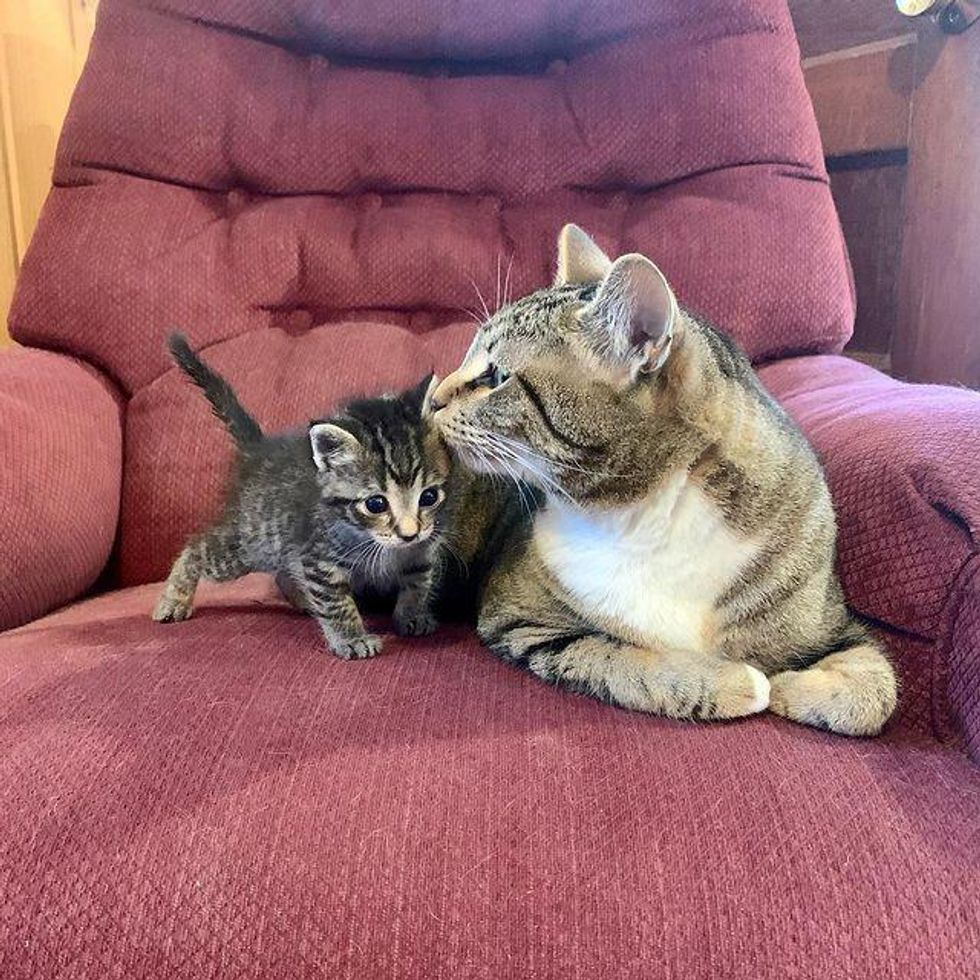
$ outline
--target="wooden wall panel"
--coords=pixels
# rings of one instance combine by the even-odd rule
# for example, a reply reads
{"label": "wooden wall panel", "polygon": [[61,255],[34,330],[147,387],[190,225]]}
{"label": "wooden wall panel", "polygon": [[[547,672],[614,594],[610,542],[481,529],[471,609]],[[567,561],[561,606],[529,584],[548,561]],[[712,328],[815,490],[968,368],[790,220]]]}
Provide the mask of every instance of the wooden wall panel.
{"label": "wooden wall panel", "polygon": [[916,34],[907,35],[804,59],[804,73],[823,140],[834,198],[839,213],[855,279],[857,310],[854,334],[846,352],[888,370],[897,313],[897,287],[903,240],[903,208],[911,101],[914,89],[917,58]]}
{"label": "wooden wall panel", "polygon": [[13,283],[6,255],[14,254],[14,273],[25,252],[49,188],[56,145],[68,103],[87,51],[97,5],[95,0],[0,0],[0,117],[4,164],[3,181],[5,215],[0,219],[0,250],[5,254],[0,260],[0,344],[6,339],[6,317]]}
{"label": "wooden wall panel", "polygon": [[930,26],[924,19],[908,19],[897,11],[893,0],[788,0],[803,56],[807,57],[854,47],[898,36],[913,31],[928,30]]}
{"label": "wooden wall panel", "polygon": [[6,323],[6,314],[12,297],[18,265],[9,195],[11,186],[3,144],[0,140],[0,190],[3,196],[0,202],[0,348],[7,341]]}
{"label": "wooden wall panel", "polygon": [[826,155],[830,157],[899,148],[907,146],[911,94],[914,86],[915,54],[915,35],[906,35],[898,38],[806,59],[804,65],[806,82],[814,107]]}
{"label": "wooden wall panel", "polygon": [[896,374],[918,381],[952,382],[980,388],[980,22],[962,34],[945,37],[937,34],[920,42],[920,75],[912,112],[905,234],[899,286],[898,318],[893,360]]}
{"label": "wooden wall panel", "polygon": [[902,243],[903,219],[903,198],[907,167],[900,163],[831,171],[831,185],[848,248],[856,285],[857,313],[853,338],[849,346],[850,350],[867,355],[865,359],[884,369],[889,368],[891,344],[897,312],[897,283]]}

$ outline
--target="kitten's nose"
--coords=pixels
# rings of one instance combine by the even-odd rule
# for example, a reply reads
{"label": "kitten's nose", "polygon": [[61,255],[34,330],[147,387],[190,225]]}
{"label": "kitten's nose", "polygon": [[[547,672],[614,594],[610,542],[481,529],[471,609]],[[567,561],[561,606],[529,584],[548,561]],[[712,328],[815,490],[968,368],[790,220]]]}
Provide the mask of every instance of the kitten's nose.
{"label": "kitten's nose", "polygon": [[419,534],[419,527],[418,522],[413,519],[407,519],[397,523],[395,528],[396,534],[401,541],[406,542],[410,542],[416,539]]}

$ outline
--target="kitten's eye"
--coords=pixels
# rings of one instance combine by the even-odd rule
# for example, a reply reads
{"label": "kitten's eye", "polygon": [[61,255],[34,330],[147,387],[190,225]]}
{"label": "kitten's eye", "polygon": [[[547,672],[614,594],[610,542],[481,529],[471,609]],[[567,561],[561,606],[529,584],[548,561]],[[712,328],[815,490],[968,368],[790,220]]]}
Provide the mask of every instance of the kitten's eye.
{"label": "kitten's eye", "polygon": [[421,492],[419,499],[419,505],[423,507],[430,507],[436,504],[439,499],[439,490],[435,487],[428,487]]}
{"label": "kitten's eye", "polygon": [[385,512],[388,508],[388,500],[382,495],[374,495],[365,499],[364,504],[365,508],[372,514],[380,514]]}
{"label": "kitten's eye", "polygon": [[508,374],[495,365],[491,364],[487,368],[480,376],[474,379],[471,383],[473,387],[485,387],[493,389],[501,385],[509,378]]}

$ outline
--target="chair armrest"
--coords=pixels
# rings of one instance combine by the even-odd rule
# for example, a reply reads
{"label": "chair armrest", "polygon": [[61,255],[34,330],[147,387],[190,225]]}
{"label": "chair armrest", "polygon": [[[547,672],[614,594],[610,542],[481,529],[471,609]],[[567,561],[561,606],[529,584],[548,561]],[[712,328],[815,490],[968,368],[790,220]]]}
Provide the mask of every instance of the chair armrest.
{"label": "chair armrest", "polygon": [[980,534],[980,394],[950,387],[905,384],[861,364],[835,355],[793,358],[767,366],[760,373],[764,381],[805,432],[821,458],[833,496],[839,524],[838,562],[849,601],[863,615],[918,637],[935,639],[941,631],[950,594],[966,562],[977,553]]}
{"label": "chair armrest", "polygon": [[980,393],[950,387],[905,384],[864,365],[836,355],[794,358],[766,366],[760,372],[764,382],[800,425],[821,457],[834,500],[839,525],[838,564],[848,601],[856,611],[898,635],[932,645],[940,662],[934,667],[922,658],[899,666],[923,674],[936,704],[946,704],[961,734],[975,739],[980,752],[980,657],[967,655],[968,646],[980,648],[980,615],[970,613],[969,596],[977,601],[980,577],[974,573],[980,552]]}
{"label": "chair armrest", "polygon": [[20,625],[77,596],[94,583],[110,555],[118,519],[122,465],[122,408],[110,384],[93,368],[67,356],[26,348],[14,348],[0,354],[0,604],[0,630]]}

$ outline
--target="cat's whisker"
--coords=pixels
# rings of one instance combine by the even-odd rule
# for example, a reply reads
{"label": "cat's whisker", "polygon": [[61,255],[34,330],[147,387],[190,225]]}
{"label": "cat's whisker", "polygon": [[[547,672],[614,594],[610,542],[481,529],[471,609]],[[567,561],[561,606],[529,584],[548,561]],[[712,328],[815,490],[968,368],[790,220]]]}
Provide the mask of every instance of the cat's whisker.
{"label": "cat's whisker", "polygon": [[354,562],[360,555],[374,543],[369,539],[366,541],[362,541],[357,543],[335,558],[338,563],[344,561],[354,555]]}
{"label": "cat's whisker", "polygon": [[532,516],[533,510],[526,498],[526,490],[524,484],[519,475],[503,456],[495,454],[490,450],[488,450],[491,458],[504,468],[516,486],[522,505],[528,517]]}
{"label": "cat's whisker", "polygon": [[433,539],[437,547],[445,549],[448,554],[455,560],[464,575],[469,575],[469,568],[468,564],[449,540],[447,536],[443,534],[434,534]]}
{"label": "cat's whisker", "polygon": [[465,314],[479,326],[482,326],[485,321],[480,316],[478,312],[467,307],[457,306],[453,308],[461,313]]}
{"label": "cat's whisker", "polygon": [[467,277],[474,289],[479,300],[487,321],[491,319],[491,315],[486,302],[478,286],[475,281],[471,276],[467,276]]}
{"label": "cat's whisker", "polygon": [[503,300],[502,305],[507,306],[510,301],[510,291],[511,275],[514,259],[514,253],[511,252],[507,267],[504,283],[503,292]]}
{"label": "cat's whisker", "polygon": [[496,291],[495,300],[496,302],[495,311],[500,309],[501,305],[501,257],[498,251],[496,261]]}
{"label": "cat's whisker", "polygon": [[494,443],[494,436],[488,433],[488,441],[494,444],[494,448],[503,455],[507,455],[514,462],[523,467],[540,481],[550,491],[565,498],[569,503],[576,504],[576,502],[560,484],[551,476],[530,462],[516,451],[499,443]]}
{"label": "cat's whisker", "polygon": [[519,453],[526,454],[529,458],[537,460],[546,465],[551,465],[581,473],[585,475],[604,478],[626,478],[640,475],[640,470],[632,470],[616,472],[594,469],[561,460],[551,460],[535,452],[528,447],[518,442],[500,434],[494,434],[494,438],[509,446]]}

